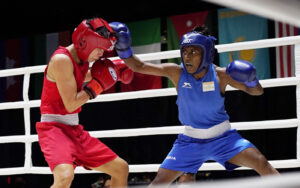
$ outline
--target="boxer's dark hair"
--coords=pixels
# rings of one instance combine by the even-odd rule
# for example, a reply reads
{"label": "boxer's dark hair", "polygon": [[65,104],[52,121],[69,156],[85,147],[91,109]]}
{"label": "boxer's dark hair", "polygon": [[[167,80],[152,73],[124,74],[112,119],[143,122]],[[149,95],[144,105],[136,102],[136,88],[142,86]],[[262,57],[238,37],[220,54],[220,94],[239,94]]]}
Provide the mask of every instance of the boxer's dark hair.
{"label": "boxer's dark hair", "polygon": [[210,34],[208,30],[208,27],[204,25],[200,25],[202,26],[196,26],[190,31],[194,31],[198,32],[198,33],[206,36],[210,36]]}
{"label": "boxer's dark hair", "polygon": [[108,38],[114,33],[110,33],[110,31],[104,26],[94,29],[93,28],[90,23],[90,21],[95,19],[98,17],[92,17],[94,18],[87,19],[86,24],[87,22],[87,24],[92,30],[96,32],[100,35],[106,38]]}

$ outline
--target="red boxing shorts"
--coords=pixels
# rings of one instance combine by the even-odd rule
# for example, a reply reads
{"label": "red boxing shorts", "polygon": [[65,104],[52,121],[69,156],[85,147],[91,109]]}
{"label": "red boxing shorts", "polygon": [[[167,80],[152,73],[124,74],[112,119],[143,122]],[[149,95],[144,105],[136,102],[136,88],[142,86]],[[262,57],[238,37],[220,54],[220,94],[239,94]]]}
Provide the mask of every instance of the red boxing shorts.
{"label": "red boxing shorts", "polygon": [[79,166],[83,166],[88,169],[91,168],[98,167],[110,161],[114,160],[117,156],[113,151],[100,141],[96,138],[90,136],[88,132],[84,130],[82,125],[78,125],[72,126],[54,122],[36,122],[36,128],[38,135],[40,147],[49,166],[52,172],[57,165],[62,164],[72,164],[74,167]]}

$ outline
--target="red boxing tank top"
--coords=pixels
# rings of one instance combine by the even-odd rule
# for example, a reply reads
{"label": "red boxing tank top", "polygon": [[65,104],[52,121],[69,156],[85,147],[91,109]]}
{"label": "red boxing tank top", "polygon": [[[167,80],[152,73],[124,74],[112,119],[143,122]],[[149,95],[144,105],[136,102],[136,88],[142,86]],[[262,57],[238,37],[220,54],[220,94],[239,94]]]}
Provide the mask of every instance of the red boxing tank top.
{"label": "red boxing tank top", "polygon": [[[59,92],[55,82],[48,80],[46,76],[47,72],[48,66],[47,66],[44,73],[44,78],[42,94],[41,99],[41,107],[40,105],[41,114],[58,114],[62,115],[69,114],[78,113],[81,111],[81,107],[70,113],[66,110]],[[73,58],[68,50],[64,47],[59,46],[57,50],[54,52],[52,56],[56,54],[64,54],[68,56],[69,56],[72,61],[74,68],[74,74],[77,86],[77,92],[82,91],[83,87],[84,80],[89,68],[89,63],[77,64]]]}

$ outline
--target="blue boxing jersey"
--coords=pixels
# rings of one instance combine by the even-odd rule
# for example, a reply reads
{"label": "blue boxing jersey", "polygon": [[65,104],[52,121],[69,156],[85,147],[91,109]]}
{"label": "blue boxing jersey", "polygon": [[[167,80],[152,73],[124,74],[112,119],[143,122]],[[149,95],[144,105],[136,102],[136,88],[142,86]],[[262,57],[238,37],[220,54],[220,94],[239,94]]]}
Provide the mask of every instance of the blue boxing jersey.
{"label": "blue boxing jersey", "polygon": [[224,102],[224,98],[221,94],[214,64],[210,64],[207,68],[208,68],[206,75],[202,78],[198,80],[196,79],[183,68],[179,81],[177,91],[178,94],[177,101],[179,117],[180,122],[184,125],[188,125],[194,128],[205,129],[212,127],[225,121],[230,119],[225,109]]}

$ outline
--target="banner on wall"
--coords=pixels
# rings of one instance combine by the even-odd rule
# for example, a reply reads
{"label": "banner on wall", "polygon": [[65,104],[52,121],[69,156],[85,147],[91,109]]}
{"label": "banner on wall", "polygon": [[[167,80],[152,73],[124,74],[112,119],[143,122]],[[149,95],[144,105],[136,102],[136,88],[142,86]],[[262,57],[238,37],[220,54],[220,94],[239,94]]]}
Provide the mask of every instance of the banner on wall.
{"label": "banner on wall", "polygon": [[[29,52],[30,54],[30,42],[29,38],[18,38],[16,39],[12,39],[4,40],[0,41],[0,69],[10,69],[24,67],[28,66],[30,61]],[[8,102],[17,101],[22,100],[22,90],[23,76],[10,76],[8,77],[4,77],[0,78],[0,99],[3,103],[5,101]]]}
{"label": "banner on wall", "polygon": [[[126,23],[130,31],[132,39],[132,49],[135,54],[140,54],[156,52],[161,52],[161,33],[160,18],[153,18],[155,19],[143,20],[145,21],[132,22]],[[133,91],[149,89],[155,89],[162,88],[162,81],[161,77],[157,76],[147,75],[138,73],[134,73],[133,81],[129,84],[120,84],[120,91]],[[159,59],[154,61],[149,61],[150,63],[159,64],[162,62]]]}
{"label": "banner on wall", "polygon": [[67,46],[71,44],[72,43],[71,38],[71,31],[62,31],[62,32],[43,34],[37,35],[32,38],[32,42],[34,47],[33,52],[33,65],[43,65],[47,64],[51,56],[58,46]]}
{"label": "banner on wall", "polygon": [[[225,8],[227,9],[218,9],[218,26],[219,30],[218,37],[219,44],[225,44],[237,42],[250,41],[264,39],[268,39],[268,26],[267,19],[256,16],[242,12]],[[220,66],[223,67],[227,66],[230,62],[234,60],[239,59],[245,60],[251,63],[256,67],[257,73],[259,79],[265,79],[270,78],[270,70],[269,49],[266,48],[262,49],[255,49],[236,51],[219,54],[220,60]]]}
{"label": "banner on wall", "polygon": [[[167,17],[167,40],[168,50],[175,50],[179,49],[179,43],[181,38],[185,33],[189,32],[196,26],[202,25],[205,23],[208,13],[208,11],[202,11],[204,12],[199,12],[187,14],[178,15]],[[176,59],[169,59],[168,62],[170,62],[180,64],[182,59],[178,58],[174,58]],[[173,83],[169,80],[168,81],[168,87],[174,87]]]}
{"label": "banner on wall", "polygon": [[[44,65],[48,64],[48,62],[51,56],[58,46],[67,46],[71,44],[72,43],[71,38],[71,36],[72,32],[67,30],[67,31],[58,32],[54,33],[41,34],[33,36],[31,41],[32,45],[31,60],[31,65],[35,66],[36,65]],[[32,98],[36,99],[40,99],[42,90],[43,82],[43,74],[38,74],[31,79],[32,85],[31,91],[32,90],[33,90],[31,94]]]}
{"label": "banner on wall", "polygon": [[[286,46],[282,46],[276,47],[276,74],[277,78],[286,77],[290,77],[295,76],[295,62],[294,45],[290,45]],[[276,21],[275,24],[275,37],[277,38],[290,36],[294,36],[300,34],[299,30],[300,29],[291,25]]]}
{"label": "banner on wall", "polygon": [[[167,38],[168,50],[175,50],[179,48],[179,43],[181,38],[185,33],[189,32],[196,26],[202,25],[205,23],[207,15],[208,15],[208,11],[204,11],[202,12],[198,12],[194,13],[186,14],[171,16],[167,18]],[[175,62],[179,64],[180,62],[180,58],[176,58],[178,59],[172,59],[168,61],[170,62]]]}

